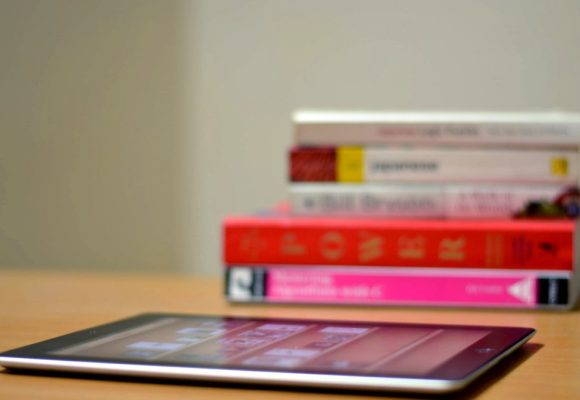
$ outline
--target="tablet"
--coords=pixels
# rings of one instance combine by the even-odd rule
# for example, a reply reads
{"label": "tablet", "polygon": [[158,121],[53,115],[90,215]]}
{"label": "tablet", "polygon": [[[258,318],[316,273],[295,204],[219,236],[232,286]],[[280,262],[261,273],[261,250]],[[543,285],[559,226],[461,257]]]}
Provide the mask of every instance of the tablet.
{"label": "tablet", "polygon": [[155,313],[140,315],[37,343],[0,354],[0,364],[8,369],[65,372],[247,384],[259,384],[342,389],[444,393],[461,389],[528,340],[536,331],[530,328],[316,320],[249,318]]}

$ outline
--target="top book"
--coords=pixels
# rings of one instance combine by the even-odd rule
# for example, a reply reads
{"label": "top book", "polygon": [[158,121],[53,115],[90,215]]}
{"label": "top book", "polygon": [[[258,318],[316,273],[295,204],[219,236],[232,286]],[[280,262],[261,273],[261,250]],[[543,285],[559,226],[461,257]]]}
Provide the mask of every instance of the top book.
{"label": "top book", "polygon": [[560,112],[371,112],[339,111],[313,111],[301,110],[294,113],[293,118],[296,145],[304,146],[392,144],[454,144],[467,145],[559,147],[566,146],[580,147],[580,113]]}

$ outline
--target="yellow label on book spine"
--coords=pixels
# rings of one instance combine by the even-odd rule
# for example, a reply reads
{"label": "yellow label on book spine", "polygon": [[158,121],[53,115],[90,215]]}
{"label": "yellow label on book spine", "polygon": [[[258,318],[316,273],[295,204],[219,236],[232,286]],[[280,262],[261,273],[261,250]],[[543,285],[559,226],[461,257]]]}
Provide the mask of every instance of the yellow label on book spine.
{"label": "yellow label on book spine", "polygon": [[568,176],[568,160],[565,158],[553,158],[551,161],[551,169],[552,175],[561,177],[565,177]]}
{"label": "yellow label on book spine", "polygon": [[339,147],[337,150],[337,182],[364,182],[364,150],[360,147]]}

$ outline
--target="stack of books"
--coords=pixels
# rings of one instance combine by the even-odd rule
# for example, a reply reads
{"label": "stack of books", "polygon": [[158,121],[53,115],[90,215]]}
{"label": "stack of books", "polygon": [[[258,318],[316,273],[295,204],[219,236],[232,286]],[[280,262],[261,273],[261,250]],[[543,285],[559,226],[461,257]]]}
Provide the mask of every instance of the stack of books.
{"label": "stack of books", "polygon": [[580,115],[567,113],[397,113],[299,112],[294,115],[295,146],[289,150],[289,205],[254,215],[225,218],[223,243],[226,295],[230,301],[245,302],[498,307],[569,309],[575,305],[580,281],[576,276],[580,238],[576,219],[580,213]]}

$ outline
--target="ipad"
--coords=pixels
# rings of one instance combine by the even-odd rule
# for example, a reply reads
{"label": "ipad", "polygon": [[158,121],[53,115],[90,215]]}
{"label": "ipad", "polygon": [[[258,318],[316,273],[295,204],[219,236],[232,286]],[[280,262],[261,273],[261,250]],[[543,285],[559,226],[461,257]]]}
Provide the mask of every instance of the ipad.
{"label": "ipad", "polygon": [[527,341],[536,332],[532,328],[341,321],[332,320],[243,318],[227,316],[209,316],[154,313],[140,315],[55,338],[0,354],[0,365],[14,370],[52,371],[243,384],[260,384],[341,389],[443,393],[461,389]]}

